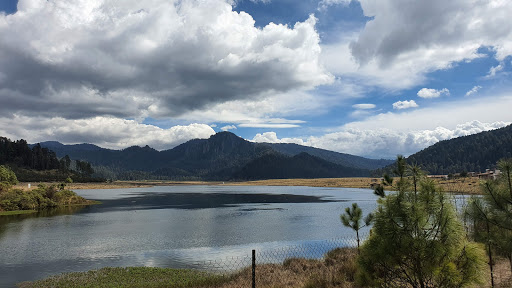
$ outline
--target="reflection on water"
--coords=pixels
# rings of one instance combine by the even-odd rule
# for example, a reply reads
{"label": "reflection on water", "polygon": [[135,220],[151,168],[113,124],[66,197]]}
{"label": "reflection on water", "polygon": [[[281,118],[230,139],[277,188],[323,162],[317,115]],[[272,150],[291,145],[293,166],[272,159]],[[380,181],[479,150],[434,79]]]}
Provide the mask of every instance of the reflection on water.
{"label": "reflection on water", "polygon": [[262,250],[294,245],[309,245],[319,239],[330,239],[338,237],[353,237],[353,232],[339,223],[339,215],[350,202],[357,202],[366,214],[376,207],[376,198],[369,189],[335,189],[300,187],[234,187],[212,186],[176,186],[146,188],[107,190],[77,190],[78,194],[89,199],[100,200],[103,204],[84,207],[68,207],[38,213],[5,217],[0,218],[0,287],[11,287],[17,282],[38,279],[64,272],[83,271],[110,266],[151,266],[180,268],[191,267],[204,268],[204,261],[249,255],[252,249]]}

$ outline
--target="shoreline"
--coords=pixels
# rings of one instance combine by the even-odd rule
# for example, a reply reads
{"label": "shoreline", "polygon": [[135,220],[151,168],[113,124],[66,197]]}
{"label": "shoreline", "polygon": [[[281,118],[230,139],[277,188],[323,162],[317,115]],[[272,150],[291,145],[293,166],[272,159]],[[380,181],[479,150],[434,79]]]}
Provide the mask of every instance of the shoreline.
{"label": "shoreline", "polygon": [[[356,188],[371,189],[371,184],[379,183],[381,178],[361,177],[352,177],[350,178],[324,178],[302,179],[273,179],[265,180],[243,181],[238,182],[232,181],[164,181],[151,180],[131,181],[124,181],[104,182],[98,183],[94,182],[90,183],[74,183],[68,184],[66,188],[70,190],[93,189],[114,189],[137,188],[160,186],[206,185],[239,186],[297,186],[314,187],[337,188]],[[437,185],[441,187],[443,191],[464,194],[481,194],[479,186],[480,180],[474,177],[472,178],[463,178],[448,180],[434,179]],[[28,183],[20,183],[14,187],[28,191]],[[31,189],[37,188],[38,183],[31,183]],[[56,183],[46,183],[50,185]]]}
{"label": "shoreline", "polygon": [[19,215],[32,214],[44,211],[49,209],[62,208],[71,207],[86,206],[103,204],[99,201],[86,199],[87,201],[86,203],[74,204],[60,205],[55,207],[47,208],[40,210],[18,210],[4,211],[0,211],[0,216],[10,216]]}

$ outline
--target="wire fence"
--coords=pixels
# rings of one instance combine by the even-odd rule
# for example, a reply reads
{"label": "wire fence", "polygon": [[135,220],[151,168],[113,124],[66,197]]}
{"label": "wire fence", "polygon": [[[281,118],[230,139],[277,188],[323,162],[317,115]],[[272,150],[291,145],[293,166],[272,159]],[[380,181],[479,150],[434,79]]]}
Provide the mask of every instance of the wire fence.
{"label": "wire fence", "polygon": [[[298,245],[290,245],[278,248],[248,250],[246,255],[197,263],[197,267],[201,267],[202,271],[215,277],[223,277],[225,281],[207,286],[200,287],[219,287],[226,288],[249,287],[304,287],[309,282],[321,279],[328,279],[342,275],[339,270],[351,260],[355,259],[357,243],[356,238],[337,238],[329,240],[308,241]],[[366,238],[364,234],[362,240]]]}

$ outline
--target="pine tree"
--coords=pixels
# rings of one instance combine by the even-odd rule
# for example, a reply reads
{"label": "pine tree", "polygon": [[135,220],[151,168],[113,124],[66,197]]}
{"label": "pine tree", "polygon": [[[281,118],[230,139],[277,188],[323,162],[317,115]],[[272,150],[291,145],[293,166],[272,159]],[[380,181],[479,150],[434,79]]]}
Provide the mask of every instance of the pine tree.
{"label": "pine tree", "polygon": [[352,228],[356,233],[358,252],[360,247],[360,243],[359,230],[364,227],[369,226],[373,220],[373,214],[369,213],[364,219],[364,226],[361,222],[363,213],[361,208],[359,207],[357,203],[352,203],[352,210],[349,206],[345,210],[345,214],[340,215],[340,220],[344,226]]}
{"label": "pine tree", "polygon": [[369,239],[362,246],[358,262],[360,267],[358,277],[362,285],[374,287],[462,287],[476,283],[481,283],[483,279],[482,271],[485,266],[485,252],[481,244],[469,242],[466,237],[464,229],[456,214],[448,195],[439,191],[432,181],[423,177],[421,171],[414,166],[409,166],[398,157],[397,166],[395,171],[399,172],[400,179],[394,187],[397,191],[388,195],[381,195]]}
{"label": "pine tree", "polygon": [[503,159],[498,162],[498,166],[502,173],[498,179],[486,181],[482,185],[483,197],[473,197],[466,212],[473,224],[472,235],[476,241],[485,243],[487,247],[491,272],[491,280],[493,280],[493,262],[492,258],[494,253],[508,258],[510,265],[510,269],[512,272],[512,159]]}

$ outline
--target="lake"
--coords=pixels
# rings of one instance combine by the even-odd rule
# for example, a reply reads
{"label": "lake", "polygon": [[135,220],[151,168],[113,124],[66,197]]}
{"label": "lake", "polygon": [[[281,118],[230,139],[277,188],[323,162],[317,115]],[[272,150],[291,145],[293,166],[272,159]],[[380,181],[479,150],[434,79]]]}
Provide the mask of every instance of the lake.
{"label": "lake", "polygon": [[256,186],[167,186],[146,188],[99,190],[76,190],[78,194],[88,199],[100,200],[102,204],[79,208],[68,208],[30,215],[0,217],[0,287],[12,287],[17,282],[39,279],[64,272],[83,271],[110,266],[147,266],[180,268],[189,267],[203,268],[200,263],[205,261],[250,255],[252,249],[262,250],[299,245],[314,245],[320,240],[339,238],[355,239],[354,232],[340,223],[339,216],[353,202],[357,202],[365,214],[375,209],[377,198],[370,189]]}

